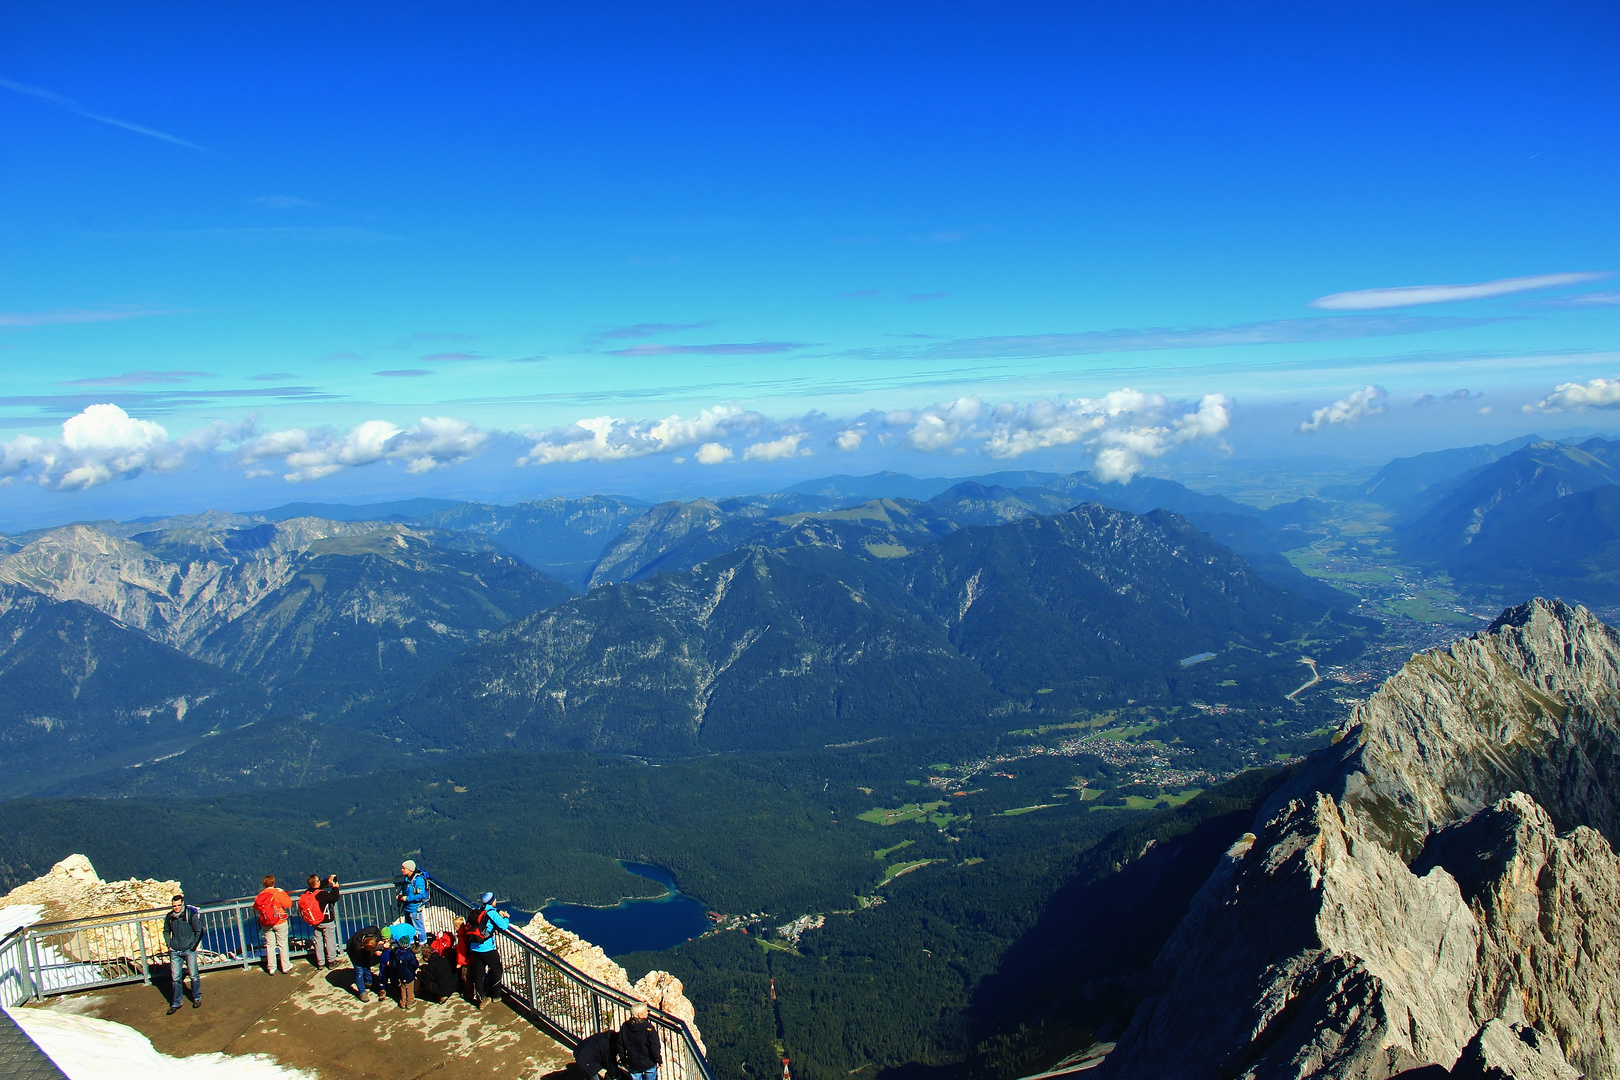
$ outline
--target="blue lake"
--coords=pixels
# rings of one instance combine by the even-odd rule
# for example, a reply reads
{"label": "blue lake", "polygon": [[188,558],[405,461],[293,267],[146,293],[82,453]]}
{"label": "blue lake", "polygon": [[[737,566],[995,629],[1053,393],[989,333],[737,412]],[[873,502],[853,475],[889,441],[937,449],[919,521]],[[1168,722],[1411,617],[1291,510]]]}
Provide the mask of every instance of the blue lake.
{"label": "blue lake", "polygon": [[624,900],[614,907],[602,908],[554,902],[547,904],[541,911],[547,920],[599,946],[611,957],[635,951],[668,949],[699,936],[711,927],[705,904],[680,892],[672,875],[660,867],[621,860],[620,865],[628,872],[663,885],[667,891],[661,898]]}

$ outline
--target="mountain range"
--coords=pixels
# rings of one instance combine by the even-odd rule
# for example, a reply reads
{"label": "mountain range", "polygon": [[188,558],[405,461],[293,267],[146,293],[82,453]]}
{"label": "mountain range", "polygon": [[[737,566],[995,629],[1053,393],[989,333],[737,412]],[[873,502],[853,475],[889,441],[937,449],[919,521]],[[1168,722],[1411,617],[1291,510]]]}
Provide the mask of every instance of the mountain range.
{"label": "mountain range", "polygon": [[1402,553],[1416,562],[1442,568],[1463,584],[1500,596],[1548,594],[1597,603],[1620,601],[1620,579],[1613,556],[1620,552],[1620,526],[1614,511],[1620,496],[1620,442],[1594,438],[1575,445],[1537,441],[1430,486],[1395,520],[1395,538]]}

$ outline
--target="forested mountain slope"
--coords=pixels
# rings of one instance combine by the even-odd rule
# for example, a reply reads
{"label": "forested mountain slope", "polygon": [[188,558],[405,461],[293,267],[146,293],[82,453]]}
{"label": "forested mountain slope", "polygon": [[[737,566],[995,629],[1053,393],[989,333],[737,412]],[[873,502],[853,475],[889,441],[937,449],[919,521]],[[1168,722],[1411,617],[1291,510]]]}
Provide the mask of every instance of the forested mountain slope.
{"label": "forested mountain slope", "polygon": [[247,681],[157,642],[78,601],[57,601],[13,584],[0,585],[0,758],[7,765],[0,779],[0,794],[14,794],[20,787],[136,761],[156,753],[176,753],[220,723],[244,724],[264,714],[264,693]]}
{"label": "forested mountain slope", "polygon": [[[1315,604],[1265,583],[1239,558],[1170,513],[1139,516],[1090,504],[1064,514],[898,543],[885,503],[799,519],[768,546],[740,549],[686,572],[596,589],[494,635],[419,688],[379,730],[448,748],[515,746],[588,747],[655,753],[807,745],[883,735],[921,725],[961,726],[1027,707],[1039,691],[1052,708],[1132,697],[1171,698],[1197,681],[1217,681],[1235,665],[1252,677],[1246,694],[1278,697],[1299,669],[1291,648],[1354,649],[1352,628]],[[1205,650],[1223,657],[1189,674],[1178,660]],[[879,521],[857,513],[875,507]]]}

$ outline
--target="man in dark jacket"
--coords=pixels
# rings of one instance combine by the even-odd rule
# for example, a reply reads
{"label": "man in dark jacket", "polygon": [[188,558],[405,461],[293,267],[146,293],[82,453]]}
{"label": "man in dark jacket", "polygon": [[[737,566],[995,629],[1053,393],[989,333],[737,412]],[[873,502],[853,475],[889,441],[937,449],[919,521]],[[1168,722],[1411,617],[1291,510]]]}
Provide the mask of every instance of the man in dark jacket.
{"label": "man in dark jacket", "polygon": [[633,1080],[658,1080],[658,1067],[661,1063],[661,1043],[658,1030],[648,1018],[648,1006],[642,1003],[638,1003],[631,1007],[631,1015],[619,1029],[619,1048],[621,1061]]}
{"label": "man in dark jacket", "polygon": [[202,942],[203,926],[199,910],[195,907],[186,905],[182,894],[172,896],[170,911],[165,915],[163,927],[164,940],[170,951],[171,1003],[166,1015],[172,1015],[180,1009],[183,996],[183,974],[188,973],[191,983],[193,1008],[200,1007],[201,993],[198,966],[198,950]]}
{"label": "man in dark jacket", "polygon": [[379,954],[383,951],[380,928],[374,925],[361,928],[352,935],[347,942],[347,952],[355,971],[355,991],[361,1001],[368,1001],[368,981],[376,986],[379,1001],[384,999],[383,988],[378,980],[376,969],[379,963]]}
{"label": "man in dark jacket", "polygon": [[575,1049],[575,1062],[584,1080],[607,1080],[614,1073],[618,1052],[618,1034],[611,1029],[606,1029],[581,1041]]}
{"label": "man in dark jacket", "polygon": [[312,941],[311,957],[316,968],[336,968],[338,956],[338,925],[333,909],[342,892],[335,875],[329,875],[324,881],[314,874],[308,876],[306,891],[299,896],[296,907],[299,915],[311,929]]}

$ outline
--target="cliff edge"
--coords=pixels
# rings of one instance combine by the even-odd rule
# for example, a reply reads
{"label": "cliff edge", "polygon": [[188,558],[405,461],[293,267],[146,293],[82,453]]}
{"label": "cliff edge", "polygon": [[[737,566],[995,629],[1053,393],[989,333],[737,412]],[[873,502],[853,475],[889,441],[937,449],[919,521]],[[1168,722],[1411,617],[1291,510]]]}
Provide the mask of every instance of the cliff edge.
{"label": "cliff edge", "polygon": [[1620,637],[1583,608],[1537,599],[1505,612],[1486,631],[1414,658],[1353,714],[1333,745],[1315,754],[1260,812],[1255,831],[1230,849],[1155,962],[1154,985],[1098,1077],[1215,1080],[1327,1077],[1377,1080],[1434,1065],[1458,1077],[1620,1078],[1620,865],[1612,846],[1620,831],[1614,764],[1620,748]]}

